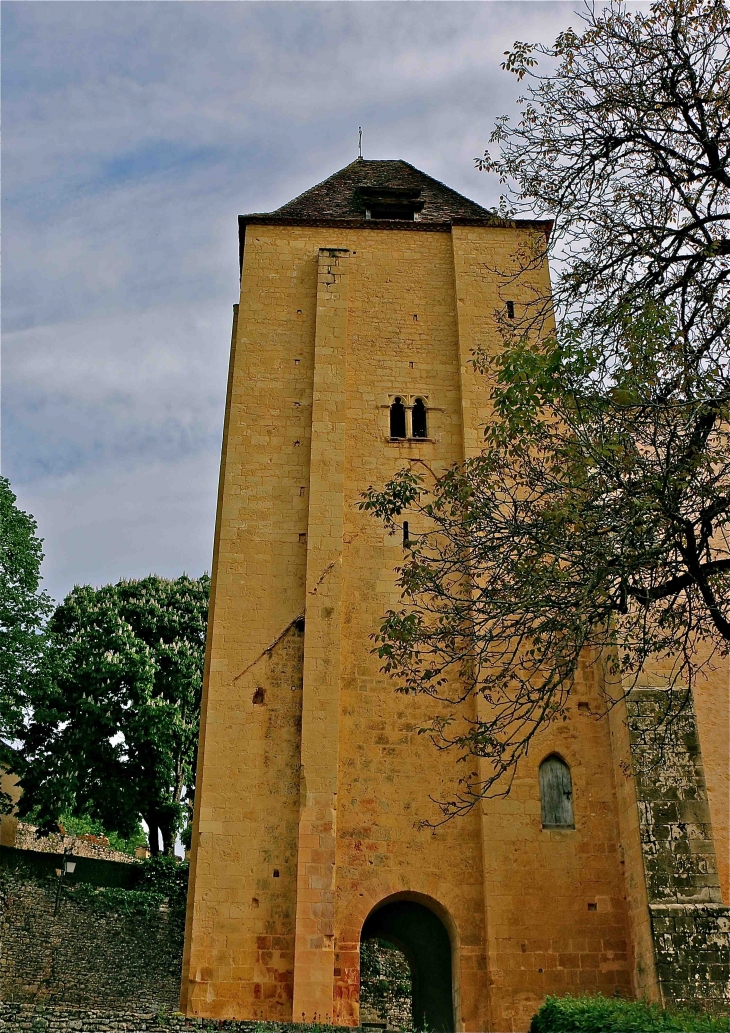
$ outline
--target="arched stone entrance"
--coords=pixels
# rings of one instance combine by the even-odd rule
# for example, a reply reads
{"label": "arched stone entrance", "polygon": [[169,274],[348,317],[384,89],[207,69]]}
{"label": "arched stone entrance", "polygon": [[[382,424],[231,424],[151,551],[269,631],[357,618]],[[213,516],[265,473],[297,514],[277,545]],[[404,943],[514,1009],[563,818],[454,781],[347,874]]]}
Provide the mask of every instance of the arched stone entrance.
{"label": "arched stone entrance", "polygon": [[419,902],[408,899],[396,899],[379,904],[369,915],[362,928],[361,941],[373,939],[391,943],[405,955],[411,967],[413,1010],[413,1029],[427,1030],[431,1033],[449,1033],[454,1030],[452,979],[452,948],[449,935],[443,922],[430,908]]}

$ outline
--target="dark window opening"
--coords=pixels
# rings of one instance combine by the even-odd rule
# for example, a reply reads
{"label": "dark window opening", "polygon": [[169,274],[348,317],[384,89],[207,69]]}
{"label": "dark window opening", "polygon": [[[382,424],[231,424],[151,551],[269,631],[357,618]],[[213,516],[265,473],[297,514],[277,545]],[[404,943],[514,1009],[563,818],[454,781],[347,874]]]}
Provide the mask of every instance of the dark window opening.
{"label": "dark window opening", "polygon": [[507,301],[506,304],[507,317],[510,319],[515,319],[515,312],[514,301]]}
{"label": "dark window opening", "polygon": [[404,548],[408,547],[410,543],[409,532],[409,525],[407,521],[403,521],[403,546]]}
{"label": "dark window opening", "polygon": [[280,873],[278,869],[274,869],[273,872],[273,876],[274,878],[278,878],[280,877]]}
{"label": "dark window opening", "polygon": [[253,695],[252,699],[253,705],[263,705],[265,701],[265,690],[261,687],[257,687]]}
{"label": "dark window opening", "polygon": [[540,765],[539,778],[542,818],[543,828],[574,828],[574,822],[572,798],[572,783],[569,765],[558,756],[554,754],[545,759]]}
{"label": "dark window opening", "polygon": [[405,407],[401,398],[396,396],[390,408],[390,436],[393,438],[406,438],[406,416]]}
{"label": "dark window opening", "polygon": [[412,412],[412,430],[414,438],[427,438],[427,416],[425,404],[421,398],[417,398],[414,404]]}

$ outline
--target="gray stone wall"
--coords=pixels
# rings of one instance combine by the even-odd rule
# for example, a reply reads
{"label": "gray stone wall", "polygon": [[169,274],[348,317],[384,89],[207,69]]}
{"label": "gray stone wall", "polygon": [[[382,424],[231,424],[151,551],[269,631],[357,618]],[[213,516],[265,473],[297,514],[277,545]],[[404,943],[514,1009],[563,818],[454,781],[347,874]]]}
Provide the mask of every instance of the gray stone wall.
{"label": "gray stone wall", "polygon": [[662,689],[643,688],[634,690],[627,701],[632,761],[638,797],[642,850],[658,977],[664,1006],[697,1006],[730,1012],[730,908],[722,902],[703,767],[691,698],[681,693],[670,694]]}
{"label": "gray stone wall", "polygon": [[715,1012],[730,1011],[730,907],[718,904],[651,904],[650,908],[658,978],[666,1001],[682,1006],[699,1006]]}
{"label": "gray stone wall", "polygon": [[[64,887],[55,913],[57,878],[40,876],[30,868],[0,869],[0,999],[5,1002],[61,1003],[110,1008],[166,1009],[178,1007],[183,935],[183,916],[162,906],[145,906],[145,895],[118,889],[99,890],[86,884]],[[89,894],[111,894],[111,905],[96,906]],[[120,901],[114,908],[115,893]]]}
{"label": "gray stone wall", "polygon": [[140,1010],[113,1011],[106,1009],[94,1009],[69,1006],[49,1006],[26,1004],[9,1004],[0,1001],[0,1029],[5,1033],[197,1033],[212,1033],[219,1030],[229,1033],[336,1033],[352,1033],[351,1028],[311,1025],[304,1027],[286,1024],[245,1021],[188,1019],[178,1013],[152,1012]]}

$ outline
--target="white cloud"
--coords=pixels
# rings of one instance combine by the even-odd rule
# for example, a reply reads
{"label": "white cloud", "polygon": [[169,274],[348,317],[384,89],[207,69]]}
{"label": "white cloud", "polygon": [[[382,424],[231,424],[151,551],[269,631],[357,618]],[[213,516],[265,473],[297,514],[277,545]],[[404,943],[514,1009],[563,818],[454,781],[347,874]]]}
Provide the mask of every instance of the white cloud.
{"label": "white cloud", "polygon": [[494,203],[499,186],[474,170],[473,157],[484,150],[494,117],[511,109],[520,86],[498,66],[514,39],[549,39],[575,19],[572,3],[127,3],[7,4],[3,10],[3,161],[4,469],[46,539],[46,574],[57,597],[78,580],[99,583],[126,575],[200,570],[209,563],[232,306],[237,294],[237,214],[275,208],[354,159],[360,124],[367,158],[404,158],[484,204]]}

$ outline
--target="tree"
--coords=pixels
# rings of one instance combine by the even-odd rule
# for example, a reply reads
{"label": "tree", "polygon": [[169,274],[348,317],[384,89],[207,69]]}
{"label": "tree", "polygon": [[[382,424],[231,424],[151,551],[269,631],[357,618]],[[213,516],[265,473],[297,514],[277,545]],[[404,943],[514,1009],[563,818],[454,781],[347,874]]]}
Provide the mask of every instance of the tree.
{"label": "tree", "polygon": [[158,830],[162,837],[164,853],[171,854],[193,790],[209,592],[209,576],[193,579],[184,575],[172,581],[152,576],[95,589],[89,586],[75,587],[49,620],[46,648],[38,669],[27,684],[27,704],[31,713],[23,736],[20,814],[32,812],[42,820],[55,819],[64,812],[91,817],[126,839],[135,832],[140,817],[147,822],[152,855],[158,854]]}
{"label": "tree", "polygon": [[32,669],[38,658],[41,640],[39,633],[52,608],[50,597],[39,589],[41,579],[40,568],[43,557],[41,540],[37,537],[35,519],[16,507],[16,498],[7,479],[0,476],[0,764],[12,763],[11,744],[22,725],[22,697],[21,682],[26,672]]}
{"label": "tree", "polygon": [[[685,375],[715,374],[727,388],[726,338],[729,323],[730,113],[730,16],[723,0],[658,0],[648,13],[630,13],[617,1],[601,11],[586,5],[582,35],[568,28],[551,47],[517,42],[503,65],[528,85],[519,122],[513,126],[507,117],[500,118],[491,137],[499,152],[476,160],[479,167],[498,176],[505,189],[501,213],[508,218],[521,213],[552,218],[555,226],[546,252],[538,248],[531,260],[553,259],[556,271],[551,298],[538,297],[527,308],[521,329],[548,314],[554,301],[559,316],[576,330],[582,345],[622,365],[625,361],[622,333],[626,321],[643,314],[648,300],[671,308]],[[537,54],[556,66],[546,75],[537,74]]]}
{"label": "tree", "polygon": [[[505,793],[536,732],[565,715],[578,665],[601,660],[610,680],[629,691],[650,663],[667,677],[667,716],[679,710],[700,669],[727,656],[730,645],[730,293],[730,17],[726,4],[709,0],[659,0],[648,13],[630,13],[617,2],[601,12],[587,7],[583,34],[567,29],[551,48],[518,43],[503,65],[529,85],[518,124],[500,119],[492,138],[500,153],[480,159],[481,167],[500,176],[505,188],[501,212],[506,219],[526,210],[555,219],[549,243],[532,237],[509,270],[494,270],[511,291],[527,269],[550,258],[556,270],[553,298],[531,295],[513,321],[496,316],[504,347],[474,355],[475,366],[491,378],[494,409],[483,454],[432,481],[413,467],[378,491],[371,489],[363,502],[394,530],[404,509],[418,513],[426,531],[415,539],[399,574],[405,606],[387,613],[376,641],[386,669],[405,691],[431,694],[451,707],[430,729],[439,745],[488,762],[464,773],[452,798],[441,802],[446,815],[465,811],[484,796]],[[475,718],[466,718],[460,704],[475,696],[483,700]],[[548,58],[552,70],[538,75],[537,56]]]}

